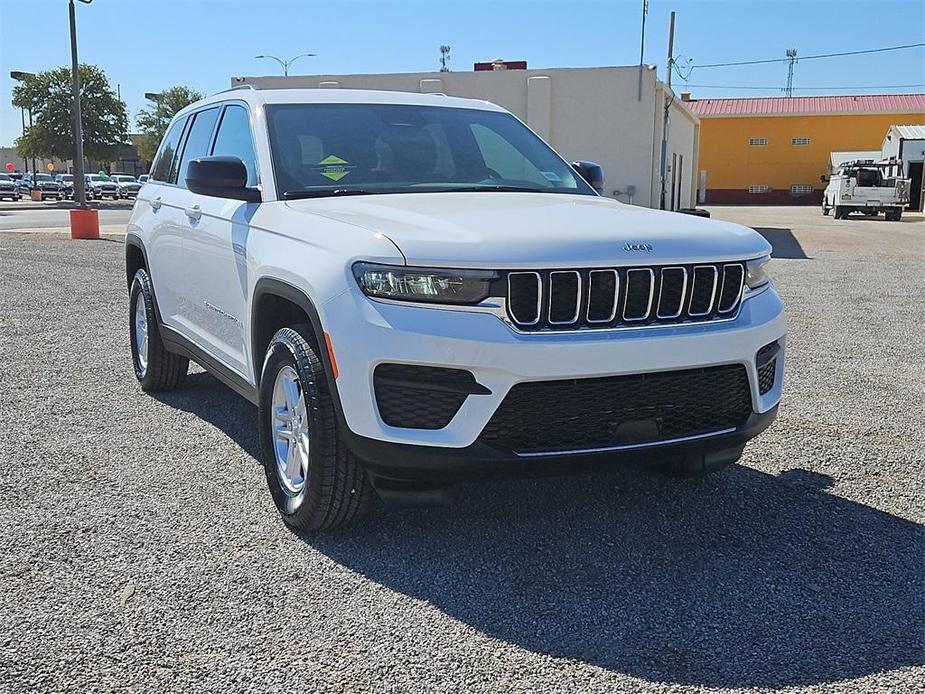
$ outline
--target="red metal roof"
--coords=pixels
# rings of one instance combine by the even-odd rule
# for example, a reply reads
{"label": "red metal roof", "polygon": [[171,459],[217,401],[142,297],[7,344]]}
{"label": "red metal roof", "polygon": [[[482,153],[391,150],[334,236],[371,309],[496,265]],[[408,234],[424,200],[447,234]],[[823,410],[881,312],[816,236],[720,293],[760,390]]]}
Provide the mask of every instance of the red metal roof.
{"label": "red metal roof", "polygon": [[838,113],[867,113],[876,112],[925,113],[925,94],[903,94],[897,95],[819,96],[787,97],[735,98],[711,98],[691,100],[685,104],[699,117],[706,117]]}

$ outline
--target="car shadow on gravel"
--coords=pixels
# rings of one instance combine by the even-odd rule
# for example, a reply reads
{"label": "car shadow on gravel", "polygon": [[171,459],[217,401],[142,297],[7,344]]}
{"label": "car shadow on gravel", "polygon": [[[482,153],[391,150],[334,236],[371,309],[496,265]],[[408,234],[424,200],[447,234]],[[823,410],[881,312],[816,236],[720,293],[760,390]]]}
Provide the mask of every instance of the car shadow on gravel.
{"label": "car shadow on gravel", "polygon": [[227,387],[211,375],[202,370],[188,375],[182,387],[173,391],[150,393],[158,400],[176,409],[187,411],[208,422],[223,432],[247,453],[256,459],[260,460],[256,409],[250,402]]}
{"label": "car shadow on gravel", "polygon": [[921,563],[925,542],[919,525],[822,491],[832,483],[826,476],[795,469],[778,478],[739,465],[711,478],[693,481],[663,479],[632,469],[576,478],[494,482],[467,486],[449,508],[380,513],[356,528],[304,541],[338,562],[391,589],[422,600],[483,633],[537,653],[581,661],[651,681],[723,687],[801,686],[856,677],[922,663],[925,625]]}
{"label": "car shadow on gravel", "polygon": [[791,228],[759,227],[753,229],[763,236],[772,246],[772,257],[784,259],[813,259],[806,255],[806,254],[799,241],[792,232]]}
{"label": "car shadow on gravel", "polygon": [[[922,526],[827,492],[834,480],[811,470],[791,469],[775,477],[742,465],[701,480],[668,479],[634,468],[614,468],[593,476],[485,482],[464,485],[448,507],[379,512],[336,534],[302,539],[330,558],[388,588],[424,601],[479,631],[534,652],[581,661],[651,681],[721,687],[803,686],[857,677],[923,663],[925,581],[921,567],[925,538]],[[177,391],[155,395],[160,401],[211,422],[253,457],[260,458],[254,407],[206,373],[197,372]]]}

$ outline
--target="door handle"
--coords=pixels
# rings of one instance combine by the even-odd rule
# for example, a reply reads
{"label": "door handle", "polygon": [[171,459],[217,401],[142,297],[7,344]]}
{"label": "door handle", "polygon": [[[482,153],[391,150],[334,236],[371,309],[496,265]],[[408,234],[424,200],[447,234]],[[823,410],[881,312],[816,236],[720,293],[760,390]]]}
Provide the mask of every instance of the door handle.
{"label": "door handle", "polygon": [[155,211],[159,210],[162,204],[162,200],[160,196],[153,198],[150,202],[151,208]]}
{"label": "door handle", "polygon": [[185,208],[184,211],[188,218],[193,221],[201,219],[202,213],[201,209],[199,205],[195,205],[189,208]]}

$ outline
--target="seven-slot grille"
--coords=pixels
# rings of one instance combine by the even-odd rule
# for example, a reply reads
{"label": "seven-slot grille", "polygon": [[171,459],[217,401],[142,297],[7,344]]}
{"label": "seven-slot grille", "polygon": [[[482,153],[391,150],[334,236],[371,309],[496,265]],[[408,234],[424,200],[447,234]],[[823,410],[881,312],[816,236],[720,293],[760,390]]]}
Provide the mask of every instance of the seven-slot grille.
{"label": "seven-slot grille", "polygon": [[744,263],[731,263],[682,265],[585,270],[513,271],[507,273],[507,313],[512,322],[521,330],[565,330],[581,328],[607,328],[678,323],[703,322],[732,317],[740,306],[745,274]]}

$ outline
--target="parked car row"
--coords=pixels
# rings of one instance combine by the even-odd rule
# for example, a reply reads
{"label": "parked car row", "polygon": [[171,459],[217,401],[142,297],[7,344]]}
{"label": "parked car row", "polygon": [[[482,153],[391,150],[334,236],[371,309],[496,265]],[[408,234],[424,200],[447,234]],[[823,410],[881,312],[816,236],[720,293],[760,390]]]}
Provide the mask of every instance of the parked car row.
{"label": "parked car row", "polygon": [[[0,200],[5,199],[17,201],[24,197],[30,197],[33,190],[41,191],[41,199],[72,199],[74,195],[74,175],[66,173],[53,175],[46,173],[34,172],[18,173],[0,173]],[[133,176],[122,173],[108,174],[85,174],[85,187],[87,200],[101,200],[107,197],[114,200],[123,199],[134,199],[148,176],[144,175],[137,179]]]}

